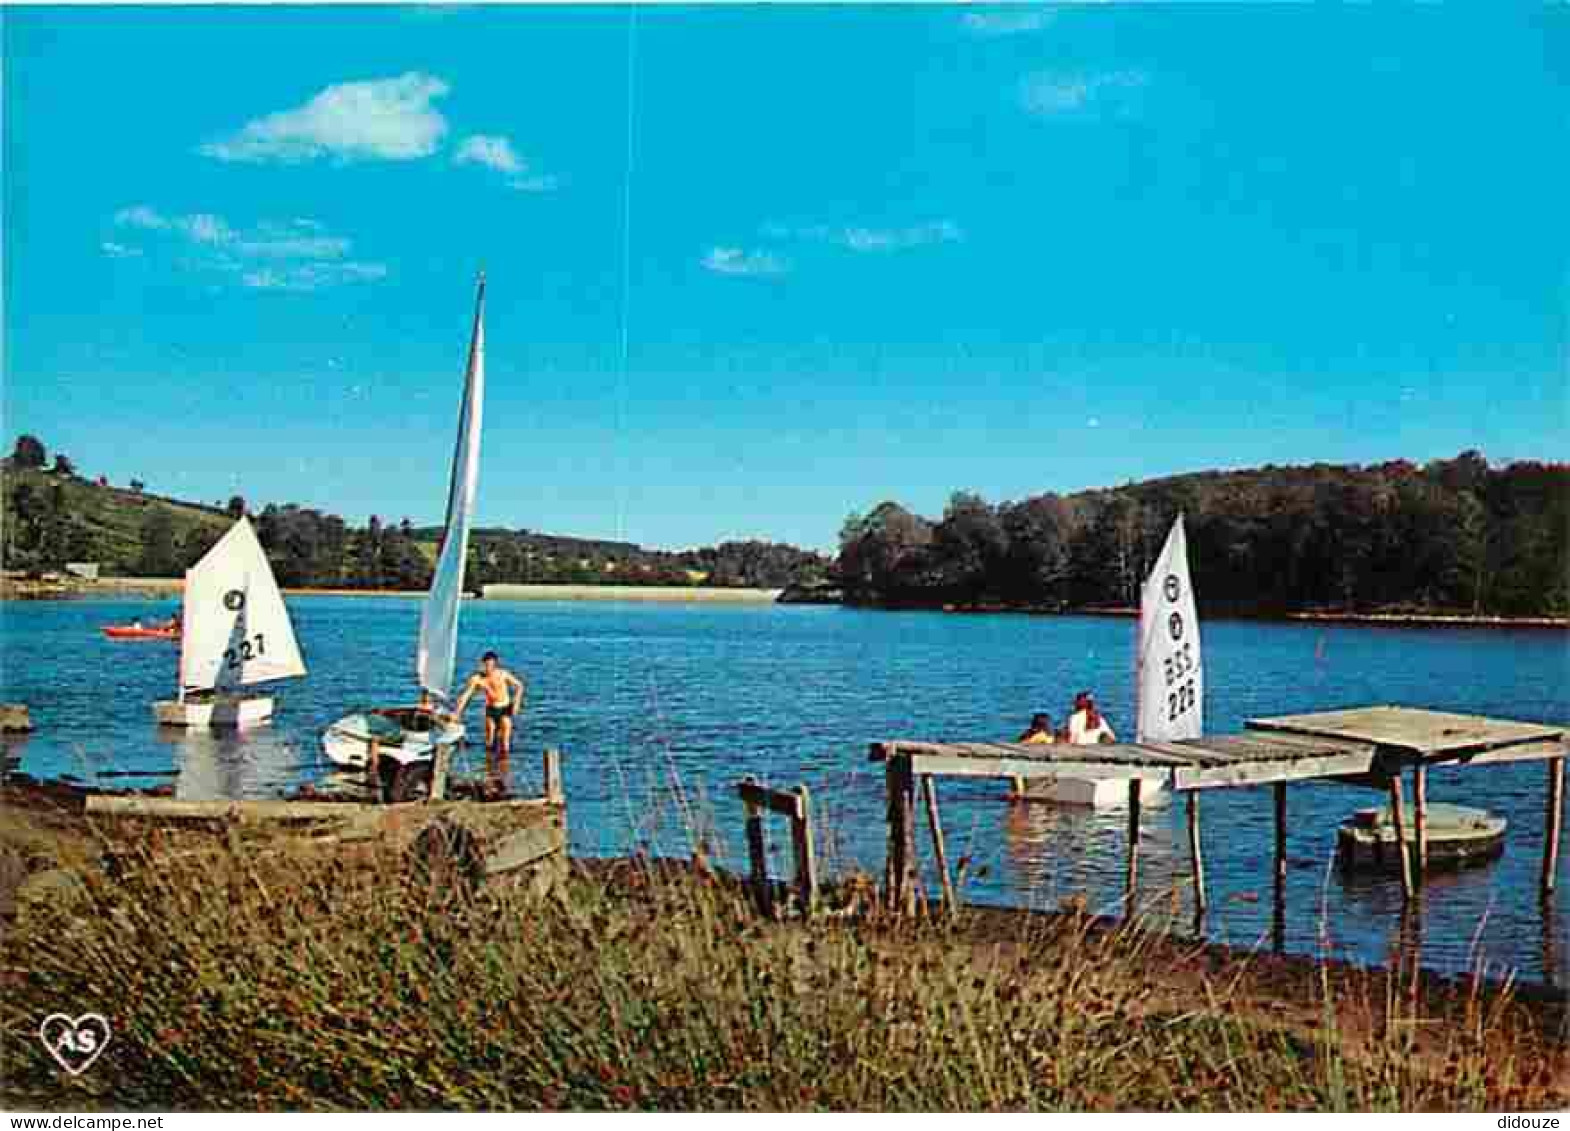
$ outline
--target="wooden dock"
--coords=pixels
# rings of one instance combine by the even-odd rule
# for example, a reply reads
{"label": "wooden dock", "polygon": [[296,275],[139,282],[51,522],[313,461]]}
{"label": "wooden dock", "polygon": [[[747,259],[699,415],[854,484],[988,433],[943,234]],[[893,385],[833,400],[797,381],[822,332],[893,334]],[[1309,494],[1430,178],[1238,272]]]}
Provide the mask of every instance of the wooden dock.
{"label": "wooden dock", "polygon": [[[1091,746],[896,740],[871,743],[871,759],[886,764],[888,843],[886,882],[895,906],[909,906],[916,884],[914,818],[916,787],[920,780],[930,814],[936,815],[930,780],[939,776],[999,778],[1011,781],[1016,794],[1028,780],[1117,768],[1130,775],[1126,906],[1131,910],[1137,877],[1141,779],[1156,782],[1187,796],[1187,818],[1196,906],[1201,915],[1209,900],[1205,888],[1199,807],[1200,791],[1270,785],[1275,792],[1274,870],[1278,910],[1285,887],[1287,787],[1305,781],[1335,781],[1388,791],[1398,835],[1404,835],[1405,821],[1413,821],[1413,851],[1401,854],[1403,895],[1410,900],[1422,884],[1426,862],[1426,771],[1434,765],[1478,766],[1521,761],[1547,762],[1541,893],[1547,898],[1554,890],[1562,825],[1567,727],[1395,706],[1380,706],[1247,720],[1245,733],[1204,737],[1172,743],[1131,743]],[[1404,796],[1403,777],[1411,779],[1411,805]]]}

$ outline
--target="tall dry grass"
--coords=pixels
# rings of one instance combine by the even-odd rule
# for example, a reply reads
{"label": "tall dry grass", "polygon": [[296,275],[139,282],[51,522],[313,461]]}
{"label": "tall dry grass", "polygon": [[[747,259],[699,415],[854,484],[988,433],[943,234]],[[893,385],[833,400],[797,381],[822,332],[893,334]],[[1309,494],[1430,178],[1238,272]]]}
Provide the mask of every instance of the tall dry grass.
{"label": "tall dry grass", "polygon": [[[318,855],[235,857],[221,850],[172,860],[141,859],[113,881],[89,869],[69,902],[32,909],[0,944],[5,980],[0,1079],[11,1106],[183,1109],[718,1109],[745,1110],[1516,1109],[1542,1105],[1544,1082],[1493,1039],[1497,1018],[1452,1027],[1441,1072],[1385,1041],[1373,1056],[1348,1056],[1336,1028],[1341,1004],[1327,981],[1323,1025],[1312,1039],[1251,1021],[1218,998],[1175,1010],[1140,931],[1104,934],[1066,920],[1017,946],[975,946],[962,923],[859,918],[780,924],[759,919],[734,884],[644,863],[577,870],[550,895],[433,886],[424,873],[342,866]],[[35,1037],[42,1016],[92,1010],[109,1017],[114,1037],[103,1058],[77,1080],[57,1070]],[[1390,1020],[1400,1022],[1405,999],[1391,999]]]}

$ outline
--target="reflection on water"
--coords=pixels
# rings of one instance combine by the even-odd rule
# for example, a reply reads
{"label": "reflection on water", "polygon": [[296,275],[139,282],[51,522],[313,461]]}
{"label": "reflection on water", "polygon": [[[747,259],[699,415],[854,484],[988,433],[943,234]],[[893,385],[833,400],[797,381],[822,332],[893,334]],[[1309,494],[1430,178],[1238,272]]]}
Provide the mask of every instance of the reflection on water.
{"label": "reflection on water", "polygon": [[[1092,686],[1116,729],[1130,726],[1130,622],[1115,619],[882,613],[826,608],[472,602],[465,605],[460,665],[492,647],[529,680],[530,698],[515,739],[514,788],[538,791],[540,749],[562,748],[574,853],[619,854],[638,844],[685,855],[696,831],[711,838],[716,860],[744,870],[746,854],[735,781],[748,774],[773,787],[810,786],[827,868],[882,874],[885,839],[883,774],[866,760],[869,740],[1011,738],[1037,709],[1060,715],[1075,690]],[[139,601],[18,602],[0,607],[0,699],[28,703],[38,730],[26,743],[6,742],[28,773],[123,785],[174,784],[179,797],[272,797],[331,773],[318,751],[321,730],[348,711],[408,696],[419,603],[404,598],[289,598],[310,676],[279,686],[274,722],[244,733],[162,731],[151,722],[150,702],[168,694],[174,652],[167,644],[109,642],[98,627],[147,612]],[[1541,764],[1431,771],[1429,798],[1490,809],[1511,822],[1505,856],[1486,867],[1430,877],[1420,915],[1403,936],[1399,877],[1329,869],[1339,821],[1377,796],[1331,783],[1289,788],[1285,916],[1275,916],[1270,789],[1207,791],[1203,823],[1211,937],[1237,945],[1332,953],[1375,964],[1417,943],[1425,966],[1457,972],[1478,956],[1532,978],[1566,980],[1568,899],[1544,911],[1536,897],[1544,810]],[[1570,720],[1570,640],[1564,633],[1385,629],[1220,622],[1207,626],[1207,728],[1219,732],[1239,730],[1247,717],[1388,702],[1555,722]],[[1117,912],[1123,895],[1127,814],[1009,803],[1003,782],[942,780],[937,785],[951,861],[967,860],[962,892],[970,900],[1050,908],[1079,895],[1091,910]],[[1185,923],[1193,911],[1183,804],[1145,810],[1140,832],[1139,910]],[[480,749],[471,743],[459,765],[479,764]],[[927,869],[932,855],[922,827],[919,854]],[[148,778],[98,778],[133,770]],[[788,849],[770,864],[786,870]]]}

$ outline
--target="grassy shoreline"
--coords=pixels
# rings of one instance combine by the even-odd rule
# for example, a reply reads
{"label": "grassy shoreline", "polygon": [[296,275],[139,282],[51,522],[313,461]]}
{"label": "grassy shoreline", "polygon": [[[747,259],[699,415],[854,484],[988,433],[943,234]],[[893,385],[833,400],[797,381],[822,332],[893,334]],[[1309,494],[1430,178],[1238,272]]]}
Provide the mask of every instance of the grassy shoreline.
{"label": "grassy shoreline", "polygon": [[[542,897],[517,889],[438,889],[396,860],[350,867],[326,851],[164,853],[155,828],[105,874],[100,836],[58,793],[8,791],[0,803],[0,894],[11,895],[1,947],[0,1094],[11,1107],[281,1110],[361,1109],[1078,1110],[1546,1110],[1570,1104],[1563,994],[1524,995],[1501,983],[1255,955],[1111,925],[1073,910],[1056,914],[966,909],[952,919],[890,918],[852,884],[835,896],[840,912],[807,923],[767,921],[753,912],[739,883],[705,868],[639,858],[576,863],[568,881]],[[60,1009],[103,1012],[115,1035],[101,1062],[77,1079],[54,1069],[35,1038],[39,1018]]]}

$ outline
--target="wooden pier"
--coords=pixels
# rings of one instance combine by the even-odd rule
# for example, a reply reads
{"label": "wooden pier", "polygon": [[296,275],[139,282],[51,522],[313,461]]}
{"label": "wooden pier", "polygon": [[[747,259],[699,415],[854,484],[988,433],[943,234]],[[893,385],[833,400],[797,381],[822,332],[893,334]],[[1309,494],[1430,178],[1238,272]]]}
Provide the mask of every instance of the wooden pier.
{"label": "wooden pier", "polygon": [[[1243,734],[1210,736],[1178,742],[1081,746],[978,742],[883,741],[871,743],[871,760],[885,763],[888,804],[887,890],[895,907],[911,906],[916,885],[914,799],[919,780],[934,831],[939,829],[931,780],[938,776],[1000,778],[1010,782],[1015,793],[1027,781],[1117,769],[1130,775],[1125,905],[1131,913],[1137,883],[1141,780],[1187,795],[1187,822],[1196,908],[1201,914],[1208,905],[1201,843],[1199,791],[1271,785],[1274,793],[1274,879],[1279,923],[1285,889],[1288,785],[1310,781],[1332,781],[1378,789],[1389,794],[1399,844],[1412,848],[1400,853],[1403,896],[1410,902],[1422,884],[1427,860],[1427,769],[1436,766],[1472,767],[1522,761],[1546,761],[1547,781],[1540,892],[1546,899],[1555,887],[1562,826],[1567,729],[1563,727],[1395,706],[1381,706],[1248,720]],[[1401,783],[1408,774],[1412,784],[1410,808]]]}

